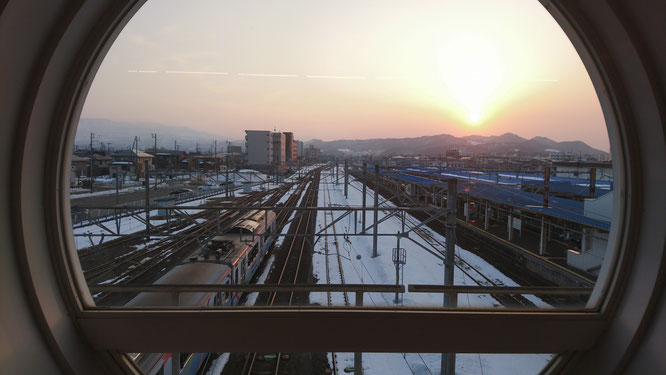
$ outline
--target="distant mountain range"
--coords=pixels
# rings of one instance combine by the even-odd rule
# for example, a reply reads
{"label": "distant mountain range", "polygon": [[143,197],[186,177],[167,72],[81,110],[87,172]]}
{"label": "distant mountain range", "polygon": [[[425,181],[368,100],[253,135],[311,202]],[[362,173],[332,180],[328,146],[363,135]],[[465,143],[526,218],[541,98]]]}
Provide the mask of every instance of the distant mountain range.
{"label": "distant mountain range", "polygon": [[428,155],[433,156],[445,154],[447,150],[454,149],[474,154],[488,154],[492,153],[528,155],[547,154],[559,152],[565,153],[597,155],[607,153],[589,146],[581,141],[571,141],[557,142],[545,137],[536,137],[529,139],[524,138],[512,133],[507,133],[497,136],[483,136],[475,135],[460,137],[444,134],[411,138],[393,138],[358,140],[343,140],[329,141],[313,140],[306,143],[322,150],[326,154],[336,153],[369,154],[389,156],[394,155]]}
{"label": "distant mountain range", "polygon": [[[200,131],[184,126],[174,126],[152,123],[136,123],[120,122],[106,119],[80,118],[75,140],[75,146],[82,148],[88,148],[90,143],[90,133],[94,133],[93,148],[99,149],[102,141],[113,149],[127,149],[131,147],[135,136],[139,137],[139,149],[143,150],[153,148],[154,142],[152,136],[153,132],[158,135],[158,148],[173,149],[175,140],[180,150],[187,151],[195,151],[198,143],[201,151],[208,151],[214,140],[217,140],[218,152],[226,151],[226,144],[227,138],[221,135]],[[234,145],[244,145],[245,141],[231,140]]]}
{"label": "distant mountain range", "polygon": [[[342,153],[384,155],[428,155],[435,156],[443,154],[450,149],[477,154],[489,154],[494,152],[500,154],[509,154],[514,153],[524,155],[546,154],[558,152],[578,154],[608,154],[603,151],[595,149],[580,141],[557,142],[545,137],[524,138],[512,133],[506,133],[498,136],[483,136],[475,135],[460,137],[444,134],[411,138],[388,138],[380,139],[324,141],[315,139],[305,143],[321,149],[326,154]],[[200,151],[206,152],[211,148],[213,140],[217,140],[218,152],[226,151],[226,142],[228,138],[223,135],[200,131],[184,126],[173,126],[151,123],[129,123],[104,119],[82,118],[79,123],[75,139],[75,146],[82,148],[89,148],[90,132],[95,133],[94,148],[99,150],[101,141],[115,150],[131,148],[135,135],[140,138],[139,149],[145,150],[153,147],[152,133],[158,134],[158,148],[172,149],[175,140],[182,151],[195,151],[198,143]],[[231,140],[231,144],[244,146],[245,140]]]}

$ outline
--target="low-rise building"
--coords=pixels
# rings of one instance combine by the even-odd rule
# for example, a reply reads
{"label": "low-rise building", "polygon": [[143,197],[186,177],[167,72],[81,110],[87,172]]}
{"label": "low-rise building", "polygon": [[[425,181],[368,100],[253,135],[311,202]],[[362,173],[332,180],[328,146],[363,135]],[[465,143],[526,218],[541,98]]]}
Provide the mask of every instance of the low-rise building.
{"label": "low-rise building", "polygon": [[592,172],[596,173],[596,180],[601,181],[612,181],[613,177],[612,162],[582,162],[578,161],[576,162],[557,162],[553,163],[553,170],[550,172],[554,172],[556,177],[565,177],[587,179],[589,180]]}
{"label": "low-rise building", "polygon": [[97,176],[108,175],[110,174],[110,170],[111,164],[113,160],[111,156],[98,154],[92,154],[93,170],[93,176]]}
{"label": "low-rise building", "polygon": [[152,169],[154,156],[142,151],[134,152],[136,151],[128,149],[114,152],[110,155],[113,160],[111,165],[121,170],[136,174],[137,178],[143,178],[145,174],[145,163],[147,162],[149,169]]}
{"label": "low-rise building", "polygon": [[[567,264],[573,267],[594,275],[598,275],[605,256],[608,243],[608,231],[592,228],[584,228],[582,233],[581,248],[567,252]],[[613,191],[596,199],[585,199],[584,204],[584,216],[598,220],[611,221],[613,205]]]}
{"label": "low-rise building", "polygon": [[309,145],[305,150],[304,156],[306,161],[311,162],[315,162],[320,160],[321,156],[321,150],[311,145]]}
{"label": "low-rise building", "polygon": [[72,155],[71,162],[70,186],[76,186],[81,177],[88,176],[89,172],[89,159],[87,158],[75,155]]}
{"label": "low-rise building", "polygon": [[153,165],[155,166],[155,170],[162,171],[172,171],[180,169],[181,165],[181,161],[187,157],[186,153],[182,151],[178,150],[158,150],[154,156]]}
{"label": "low-rise building", "polygon": [[229,144],[227,147],[227,153],[230,154],[241,154],[242,152],[242,146],[238,145],[233,145]]}

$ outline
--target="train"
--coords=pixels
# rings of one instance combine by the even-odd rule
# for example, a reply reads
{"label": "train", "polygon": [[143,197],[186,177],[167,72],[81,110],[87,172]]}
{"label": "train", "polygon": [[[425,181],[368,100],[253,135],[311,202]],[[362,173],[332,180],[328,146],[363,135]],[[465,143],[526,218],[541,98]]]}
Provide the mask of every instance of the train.
{"label": "train", "polygon": [[[192,253],[184,262],[176,266],[157,280],[154,284],[221,284],[225,285],[249,283],[264,260],[269,249],[274,243],[276,236],[276,214],[270,210],[253,210],[243,215],[223,234],[210,238],[202,249]],[[240,292],[215,293],[211,292],[186,292],[175,295],[171,293],[145,292],[139,294],[127,303],[127,306],[231,306],[239,304],[242,296]],[[171,370],[171,353],[135,353],[130,356],[145,375],[196,375],[209,358],[209,353],[189,353],[186,358],[181,358],[182,368],[179,374],[173,374]]]}

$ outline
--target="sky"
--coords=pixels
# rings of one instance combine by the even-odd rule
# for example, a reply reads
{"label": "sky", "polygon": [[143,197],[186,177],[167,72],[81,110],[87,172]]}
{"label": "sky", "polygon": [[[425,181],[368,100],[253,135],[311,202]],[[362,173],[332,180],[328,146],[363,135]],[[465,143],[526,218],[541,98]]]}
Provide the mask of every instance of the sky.
{"label": "sky", "polygon": [[128,23],[109,51],[93,81],[81,117],[183,126],[241,140],[246,129],[293,131],[297,139],[354,139],[421,136],[438,134],[467,135],[499,135],[510,131],[524,137],[545,136],[557,141],[581,140],[600,150],[609,151],[608,133],[595,90],[578,54],[557,23],[537,0],[457,0],[417,1],[395,0],[333,1],[289,0],[275,1],[163,0],[147,2]]}

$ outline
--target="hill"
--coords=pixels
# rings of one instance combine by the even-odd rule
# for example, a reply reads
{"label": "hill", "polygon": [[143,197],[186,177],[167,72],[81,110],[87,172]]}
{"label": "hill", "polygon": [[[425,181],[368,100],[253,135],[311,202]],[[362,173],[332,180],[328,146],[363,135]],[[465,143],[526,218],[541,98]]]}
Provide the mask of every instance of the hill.
{"label": "hill", "polygon": [[444,134],[411,138],[383,138],[360,140],[342,140],[330,141],[312,140],[306,144],[319,148],[325,153],[342,153],[385,155],[424,155],[435,156],[444,154],[448,149],[454,149],[475,154],[488,154],[492,153],[528,155],[547,154],[557,152],[570,152],[574,154],[607,154],[606,152],[593,148],[581,141],[571,141],[557,142],[545,137],[536,137],[529,139],[524,138],[512,133],[507,133],[497,136],[480,136],[476,135],[461,137]]}

